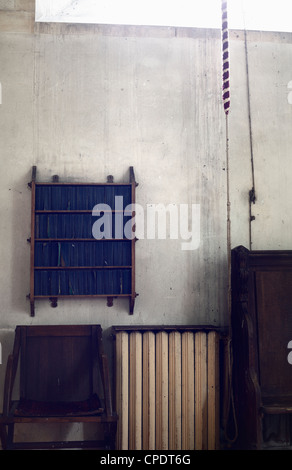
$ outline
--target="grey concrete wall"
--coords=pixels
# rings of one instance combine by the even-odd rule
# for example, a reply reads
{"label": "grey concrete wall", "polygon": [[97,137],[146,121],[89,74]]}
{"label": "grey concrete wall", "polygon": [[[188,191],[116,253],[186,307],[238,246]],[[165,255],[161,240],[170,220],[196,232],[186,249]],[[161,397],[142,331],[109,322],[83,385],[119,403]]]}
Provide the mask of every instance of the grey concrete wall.
{"label": "grey concrete wall", "polygon": [[[231,42],[231,78],[232,108],[229,119],[230,131],[230,160],[232,216],[232,245],[245,244],[249,247],[249,214],[248,193],[252,186],[251,156],[253,156],[256,202],[252,206],[252,214],[255,218],[251,225],[251,245],[253,249],[291,249],[291,161],[292,135],[291,130],[292,112],[290,91],[292,48],[292,35],[287,33],[247,32],[248,77],[246,71],[246,53],[243,33],[232,32],[230,36]],[[250,135],[249,122],[252,128]],[[250,114],[248,107],[250,102]]]}
{"label": "grey concrete wall", "polygon": [[112,309],[105,308],[104,301],[60,302],[58,309],[52,310],[46,302],[37,302],[35,322],[60,322],[60,315],[63,322],[100,321],[106,329],[114,323],[209,323],[221,325],[226,322],[225,299],[226,277],[225,189],[224,116],[221,105],[220,38],[208,37],[208,32],[200,31],[196,38],[176,37],[166,30],[166,37],[139,37],[120,34],[104,36],[91,31],[68,31],[57,26],[57,32],[48,31],[32,34],[6,33],[2,35],[2,117],[3,126],[2,157],[6,167],[3,178],[1,203],[8,219],[2,227],[6,248],[3,254],[3,283],[2,325],[8,326],[29,321],[26,297],[28,290],[29,247],[26,242],[30,225],[30,192],[27,188],[32,165],[37,165],[39,181],[48,181],[55,173],[64,181],[106,181],[107,174],[113,174],[116,181],[127,181],[129,165],[133,165],[138,183],[137,201],[146,211],[147,204],[199,204],[201,208],[201,239],[199,249],[192,251],[182,251],[181,240],[140,240],[137,244],[137,299],[134,317],[129,319],[127,303],[118,300]]}
{"label": "grey concrete wall", "polygon": [[[226,148],[225,119],[221,96],[221,31],[174,28],[151,28],[42,24],[34,24],[33,2],[7,2],[0,14],[0,79],[2,90],[2,102],[0,106],[1,150],[0,198],[1,224],[0,228],[1,258],[0,284],[1,288],[0,336],[3,363],[0,367],[0,392],[3,388],[4,365],[12,343],[14,327],[18,324],[100,323],[108,335],[111,325],[136,324],[197,324],[228,325],[227,299],[226,178]],[[129,165],[134,166],[137,182],[137,201],[144,209],[149,204],[199,204],[201,209],[200,244],[197,250],[183,252],[180,240],[140,240],[137,244],[136,290],[139,294],[133,316],[128,316],[128,303],[117,299],[109,309],[104,301],[60,301],[58,308],[52,309],[48,302],[36,302],[36,317],[29,317],[29,246],[26,241],[30,234],[30,192],[26,185],[30,181],[32,165],[37,165],[39,181],[47,181],[56,173],[61,181],[102,182],[112,173],[117,181],[127,181]],[[288,99],[292,50],[291,34],[248,32],[249,77],[246,73],[244,34],[231,31],[231,111],[228,119],[229,133],[231,219],[231,245],[249,244],[249,208],[248,193],[252,186],[249,121],[251,125],[257,199],[251,210],[256,219],[251,224],[252,248],[291,249],[290,163],[292,107]],[[248,112],[247,78],[249,78],[251,117]]]}

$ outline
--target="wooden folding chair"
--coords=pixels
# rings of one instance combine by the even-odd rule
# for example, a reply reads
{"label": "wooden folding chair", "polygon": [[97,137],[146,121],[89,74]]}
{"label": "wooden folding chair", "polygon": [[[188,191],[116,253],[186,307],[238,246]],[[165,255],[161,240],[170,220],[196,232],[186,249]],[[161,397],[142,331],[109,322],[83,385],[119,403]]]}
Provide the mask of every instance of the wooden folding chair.
{"label": "wooden folding chair", "polygon": [[[13,352],[9,355],[7,364],[4,391],[3,413],[0,419],[1,440],[3,449],[87,448],[113,449],[115,445],[115,439],[117,423],[117,416],[113,411],[107,357],[104,352],[102,341],[102,330],[100,325],[63,325],[51,326],[16,326]],[[96,441],[92,440],[45,442],[14,442],[14,430],[15,424],[24,423],[30,426],[35,423],[94,423],[101,428],[103,439]],[[20,369],[20,387],[18,400],[13,399],[15,380],[19,365]]]}

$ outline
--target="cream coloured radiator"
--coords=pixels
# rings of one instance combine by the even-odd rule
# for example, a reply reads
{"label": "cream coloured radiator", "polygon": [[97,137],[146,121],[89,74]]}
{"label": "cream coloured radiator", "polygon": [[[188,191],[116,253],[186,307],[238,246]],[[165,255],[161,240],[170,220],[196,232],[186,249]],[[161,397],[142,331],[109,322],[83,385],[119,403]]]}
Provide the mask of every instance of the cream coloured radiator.
{"label": "cream coloured radiator", "polygon": [[215,331],[179,328],[172,330],[168,327],[164,329],[135,329],[129,330],[116,328],[116,407],[119,417],[117,437],[117,448],[124,450],[182,450],[217,449],[219,441],[219,333]]}

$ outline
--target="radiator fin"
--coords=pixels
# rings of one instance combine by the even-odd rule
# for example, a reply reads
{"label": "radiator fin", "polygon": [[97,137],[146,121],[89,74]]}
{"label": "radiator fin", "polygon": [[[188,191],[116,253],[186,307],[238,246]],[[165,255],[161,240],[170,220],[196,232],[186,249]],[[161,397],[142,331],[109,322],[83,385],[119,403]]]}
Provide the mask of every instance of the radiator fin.
{"label": "radiator fin", "polygon": [[210,450],[217,449],[219,444],[219,334],[215,331],[144,331],[119,331],[116,335],[116,406],[119,417],[117,439],[117,448],[124,450]]}

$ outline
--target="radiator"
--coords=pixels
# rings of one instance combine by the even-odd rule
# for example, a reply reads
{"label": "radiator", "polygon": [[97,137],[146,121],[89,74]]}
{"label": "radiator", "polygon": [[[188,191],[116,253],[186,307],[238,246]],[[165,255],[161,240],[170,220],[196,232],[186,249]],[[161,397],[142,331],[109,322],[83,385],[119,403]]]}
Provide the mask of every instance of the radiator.
{"label": "radiator", "polygon": [[116,409],[119,416],[117,436],[117,448],[123,450],[213,450],[219,447],[219,333],[215,331],[152,329],[146,330],[144,326],[143,330],[116,330],[116,359],[115,363],[116,387]]}

